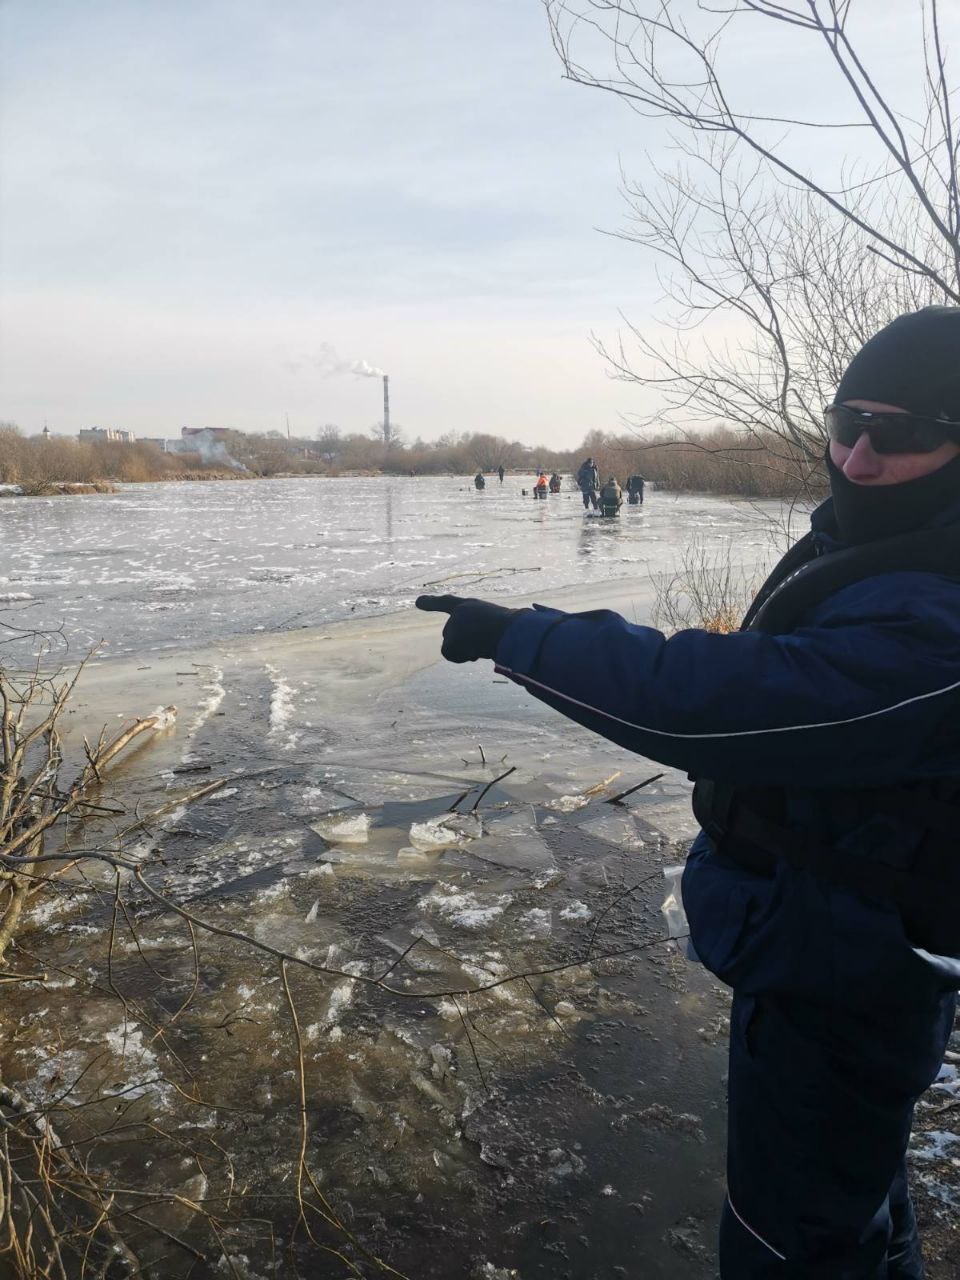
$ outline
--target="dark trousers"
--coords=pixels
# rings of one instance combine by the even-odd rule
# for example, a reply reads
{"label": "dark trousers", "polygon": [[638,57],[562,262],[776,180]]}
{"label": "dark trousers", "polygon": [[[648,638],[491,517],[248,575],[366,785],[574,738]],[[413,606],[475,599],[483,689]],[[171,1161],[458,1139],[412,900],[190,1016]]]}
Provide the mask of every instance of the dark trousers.
{"label": "dark trousers", "polygon": [[951,994],[929,1008],[893,1007],[856,1015],[833,1005],[821,1006],[790,998],[735,996],[731,1013],[728,1142],[728,1198],[720,1224],[720,1272],[722,1280],[922,1280],[923,1270],[915,1219],[906,1184],[905,1157],[916,1097],[935,1079],[953,1023],[954,998]]}
{"label": "dark trousers", "polygon": [[598,505],[597,493],[593,490],[585,489],[582,491],[583,505],[586,510],[592,505],[595,510]]}

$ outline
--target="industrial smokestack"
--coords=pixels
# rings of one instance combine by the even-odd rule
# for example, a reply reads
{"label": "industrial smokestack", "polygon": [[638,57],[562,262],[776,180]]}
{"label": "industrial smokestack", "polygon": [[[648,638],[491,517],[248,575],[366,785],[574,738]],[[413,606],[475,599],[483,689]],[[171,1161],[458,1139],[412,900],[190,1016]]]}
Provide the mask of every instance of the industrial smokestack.
{"label": "industrial smokestack", "polygon": [[389,380],[388,375],[383,375],[383,398],[384,402],[383,423],[383,436],[385,444],[389,445],[391,440],[391,432],[389,412]]}

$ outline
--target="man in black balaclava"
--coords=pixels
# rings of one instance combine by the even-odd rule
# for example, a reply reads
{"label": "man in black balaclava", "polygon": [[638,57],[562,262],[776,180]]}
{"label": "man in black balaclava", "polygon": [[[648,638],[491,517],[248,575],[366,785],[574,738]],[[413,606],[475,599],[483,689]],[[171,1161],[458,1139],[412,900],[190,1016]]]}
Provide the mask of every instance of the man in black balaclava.
{"label": "man in black balaclava", "polygon": [[452,662],[494,658],[498,670],[565,716],[643,756],[685,770],[695,779],[694,810],[702,826],[684,871],[683,896],[696,957],[733,989],[729,1054],[727,1178],[719,1251],[722,1280],[921,1280],[923,1268],[904,1159],[916,1100],[937,1074],[953,1024],[960,965],[960,308],[930,308],[899,318],[876,335],[852,361],[825,416],[832,497],[811,514],[811,529],[774,569],[737,632],[724,636],[693,629],[667,636],[606,610],[572,614],[536,605],[522,610],[453,596],[419,598],[417,607],[448,613],[441,653]]}
{"label": "man in black balaclava", "polygon": [[[842,379],[835,398],[836,404],[863,410],[893,410],[934,420],[960,422],[960,308],[933,307],[900,317],[870,340],[853,360]],[[878,455],[869,445],[869,435],[863,432],[852,449],[832,440],[827,455],[835,519],[841,540],[853,544],[921,527],[938,513],[948,512],[960,499],[960,446],[949,439],[933,452]]]}

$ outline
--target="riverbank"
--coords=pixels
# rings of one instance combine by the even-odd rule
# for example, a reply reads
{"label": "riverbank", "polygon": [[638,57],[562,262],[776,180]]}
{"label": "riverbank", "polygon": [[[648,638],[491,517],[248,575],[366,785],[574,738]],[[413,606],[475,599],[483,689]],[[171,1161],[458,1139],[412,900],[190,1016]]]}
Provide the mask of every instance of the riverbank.
{"label": "riverbank", "polygon": [[118,486],[109,481],[98,480],[89,482],[67,482],[45,481],[22,485],[0,485],[0,496],[5,498],[20,497],[76,496],[94,494],[110,494],[119,492]]}
{"label": "riverbank", "polygon": [[410,477],[496,475],[501,465],[512,475],[531,476],[543,469],[573,478],[587,455],[593,455],[602,477],[643,473],[650,484],[680,492],[725,494],[754,499],[808,496],[826,491],[826,477],[816,449],[811,457],[787,439],[722,428],[704,435],[647,439],[594,432],[578,449],[528,448],[484,433],[431,444],[413,444],[329,431],[314,441],[229,431],[197,441],[196,454],[171,454],[143,442],[79,441],[64,437],[25,437],[14,427],[0,425],[0,482],[36,484],[67,475],[86,482],[100,478],[119,483],[163,481],[183,475],[185,465],[207,478],[274,477],[293,475]]}
{"label": "riverbank", "polygon": [[101,479],[84,482],[67,482],[46,480],[21,484],[0,484],[0,498],[27,497],[76,496],[96,494],[115,494],[121,492],[123,484],[190,482],[251,480],[264,479],[246,471],[236,470],[213,471],[188,469],[163,476],[119,482]]}

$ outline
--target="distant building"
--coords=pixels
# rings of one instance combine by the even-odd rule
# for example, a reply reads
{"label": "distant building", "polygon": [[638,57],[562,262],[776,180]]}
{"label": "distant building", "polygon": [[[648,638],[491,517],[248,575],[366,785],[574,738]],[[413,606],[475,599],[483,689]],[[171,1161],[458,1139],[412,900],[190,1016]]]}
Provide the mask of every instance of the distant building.
{"label": "distant building", "polygon": [[134,433],[125,429],[116,429],[96,427],[81,429],[79,433],[79,441],[84,442],[116,442],[130,444],[134,443],[136,438]]}
{"label": "distant building", "polygon": [[155,448],[164,453],[168,451],[168,446],[169,442],[163,438],[155,438],[141,437],[137,443]]}

